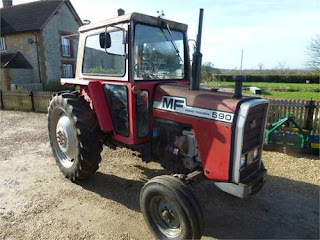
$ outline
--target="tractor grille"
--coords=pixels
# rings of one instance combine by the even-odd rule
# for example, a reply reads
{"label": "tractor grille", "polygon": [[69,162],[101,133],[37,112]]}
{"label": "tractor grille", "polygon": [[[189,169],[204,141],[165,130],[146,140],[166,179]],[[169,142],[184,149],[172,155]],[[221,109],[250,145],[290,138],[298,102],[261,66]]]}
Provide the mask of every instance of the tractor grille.
{"label": "tractor grille", "polygon": [[250,109],[248,113],[244,129],[243,143],[242,154],[244,154],[253,149],[259,146],[263,143],[263,136],[265,125],[265,120],[267,113],[268,104],[266,103],[264,104],[260,104],[251,108]]}

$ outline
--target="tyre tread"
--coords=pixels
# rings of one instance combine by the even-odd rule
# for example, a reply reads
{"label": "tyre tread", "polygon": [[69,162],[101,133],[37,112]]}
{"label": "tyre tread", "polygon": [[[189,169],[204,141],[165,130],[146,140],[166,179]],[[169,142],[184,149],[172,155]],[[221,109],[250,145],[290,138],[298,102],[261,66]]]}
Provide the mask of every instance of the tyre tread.
{"label": "tyre tread", "polygon": [[[100,131],[98,122],[95,113],[90,107],[88,102],[78,92],[59,92],[52,97],[48,109],[48,127],[50,132],[50,123],[51,125],[50,113],[54,108],[59,107],[63,109],[70,118],[74,125],[77,138],[79,143],[78,145],[79,153],[77,157],[79,158],[79,164],[72,173],[66,174],[62,166],[58,164],[61,170],[65,175],[68,178],[73,181],[82,180],[87,178],[93,174],[98,170],[101,159],[102,143],[100,139]],[[53,151],[57,162],[60,162],[54,151]],[[50,141],[52,149],[54,147]]]}
{"label": "tyre tread", "polygon": [[[140,198],[140,205],[143,204],[144,192],[147,188],[155,184],[163,186],[168,189],[168,191],[175,195],[175,197],[183,207],[184,211],[187,216],[189,220],[193,230],[193,234],[192,239],[200,239],[203,233],[204,225],[203,219],[203,215],[201,210],[200,205],[197,199],[190,188],[186,184],[180,180],[172,176],[164,175],[162,176],[158,176],[153,178],[145,184],[141,191]],[[144,209],[142,205],[141,205],[141,209]],[[149,213],[142,212],[144,213],[144,215]],[[145,215],[146,221],[148,219]]]}

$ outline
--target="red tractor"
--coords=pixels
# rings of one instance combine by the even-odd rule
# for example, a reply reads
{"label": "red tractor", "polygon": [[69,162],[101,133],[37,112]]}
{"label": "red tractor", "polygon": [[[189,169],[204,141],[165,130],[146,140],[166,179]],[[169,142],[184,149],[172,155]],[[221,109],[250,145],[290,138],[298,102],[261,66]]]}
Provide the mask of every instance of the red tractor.
{"label": "red tractor", "polygon": [[106,145],[111,148],[124,147],[140,152],[143,160],[160,162],[163,167],[171,171],[174,175],[156,177],[147,182],[141,191],[140,198],[141,211],[151,231],[157,239],[200,239],[203,233],[203,218],[199,203],[190,187],[190,183],[212,180],[222,190],[243,199],[259,191],[263,185],[266,172],[261,159],[268,104],[264,99],[241,96],[243,76],[236,76],[235,93],[222,92],[199,88],[202,56],[200,52],[203,10],[200,9],[199,28],[192,67],[190,65],[187,31],[187,25],[138,13],[127,14],[101,22],[80,27],[79,32],[79,46],[75,79],[61,79],[62,84],[77,86],[78,91],[58,93],[52,97],[48,111],[48,127],[51,145],[57,164],[65,176],[73,181],[84,180],[93,174],[98,170],[101,157],[102,146]]}

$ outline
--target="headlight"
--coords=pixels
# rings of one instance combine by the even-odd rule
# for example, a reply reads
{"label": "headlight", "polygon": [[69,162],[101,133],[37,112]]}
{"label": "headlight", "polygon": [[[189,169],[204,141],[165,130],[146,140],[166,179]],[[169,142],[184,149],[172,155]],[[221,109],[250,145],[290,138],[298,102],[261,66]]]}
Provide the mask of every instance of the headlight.
{"label": "headlight", "polygon": [[242,155],[241,160],[241,168],[245,166],[246,166],[246,155]]}
{"label": "headlight", "polygon": [[255,148],[253,154],[253,159],[254,159],[258,158],[259,154],[259,148]]}
{"label": "headlight", "polygon": [[247,155],[246,161],[247,165],[249,165],[255,161],[259,158],[260,151],[260,147],[258,147],[250,151]]}

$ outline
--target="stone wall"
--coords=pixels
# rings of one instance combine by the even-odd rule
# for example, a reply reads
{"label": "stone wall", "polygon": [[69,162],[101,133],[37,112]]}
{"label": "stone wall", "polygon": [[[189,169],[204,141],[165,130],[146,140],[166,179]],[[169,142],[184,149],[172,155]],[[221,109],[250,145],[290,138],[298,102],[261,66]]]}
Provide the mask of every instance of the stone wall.
{"label": "stone wall", "polygon": [[[12,68],[0,68],[0,89],[3,90],[8,90],[8,86],[11,90],[14,89],[35,90],[43,90],[43,86],[42,83],[38,83],[31,80],[34,80],[33,69]],[[8,84],[8,78],[10,82],[9,86]]]}
{"label": "stone wall", "polygon": [[[29,74],[25,76],[20,76],[20,78],[24,78],[24,81],[30,83],[38,83],[40,82],[39,75],[38,60],[37,55],[37,45],[36,43],[30,44],[28,42],[29,37],[35,41],[36,39],[35,35],[31,33],[19,33],[15,34],[6,35],[5,40],[7,49],[5,50],[13,51],[17,51],[21,52],[28,62],[32,65],[32,69],[31,70],[32,74]],[[17,80],[14,78],[18,76],[15,73],[15,71],[10,71],[11,82],[13,83]],[[13,74],[11,77],[11,72],[13,72]],[[18,78],[17,81],[21,81]]]}
{"label": "stone wall", "polygon": [[58,14],[54,15],[46,25],[42,33],[44,46],[45,46],[43,54],[44,54],[44,62],[47,79],[47,83],[54,81],[60,80],[62,72],[62,62],[74,64],[74,71],[75,73],[76,57],[77,57],[78,41],[77,39],[72,39],[73,53],[71,58],[62,57],[61,40],[61,35],[68,34],[73,34],[78,33],[79,24],[75,19],[73,15],[66,4],[63,4],[59,10],[58,9]]}
{"label": "stone wall", "polygon": [[[71,58],[62,58],[61,41],[61,35],[68,34],[74,34],[78,32],[79,25],[66,4],[63,4],[57,12],[49,21],[41,32],[31,32],[11,34],[4,36],[6,44],[6,50],[13,51],[20,51],[22,54],[31,65],[33,69],[12,69],[8,70],[10,81],[13,84],[28,86],[36,86],[37,89],[41,85],[54,81],[60,81],[62,70],[62,63],[69,63],[73,64],[75,73],[76,60],[78,45],[78,39],[73,39],[72,41],[73,53]],[[1,68],[1,75],[0,86],[4,85],[3,72]],[[31,44],[28,43],[28,39],[31,39],[35,42]],[[38,65],[37,46],[38,48],[39,61],[40,65]],[[39,69],[40,68],[41,75],[39,78]]]}
{"label": "stone wall", "polygon": [[34,83],[34,81],[30,81],[30,79],[34,79],[34,77],[33,70],[31,69],[10,68],[9,71],[11,80],[11,84],[17,84],[30,83]]}
{"label": "stone wall", "polygon": [[4,68],[0,68],[0,90],[7,90],[6,79],[7,81],[6,72],[5,74],[6,69]]}

